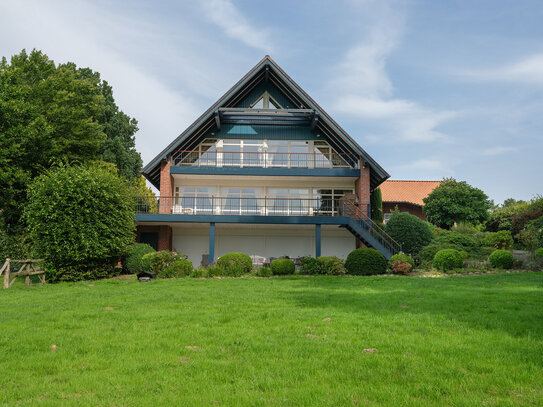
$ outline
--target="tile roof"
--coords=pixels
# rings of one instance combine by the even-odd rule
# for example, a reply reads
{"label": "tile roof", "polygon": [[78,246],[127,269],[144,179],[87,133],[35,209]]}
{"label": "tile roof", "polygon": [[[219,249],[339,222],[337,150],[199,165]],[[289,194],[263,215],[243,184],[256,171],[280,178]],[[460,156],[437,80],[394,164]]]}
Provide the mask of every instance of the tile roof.
{"label": "tile roof", "polygon": [[379,185],[382,193],[382,202],[404,202],[411,203],[416,205],[423,206],[423,198],[427,197],[436,187],[440,185],[440,181],[414,181],[388,180]]}

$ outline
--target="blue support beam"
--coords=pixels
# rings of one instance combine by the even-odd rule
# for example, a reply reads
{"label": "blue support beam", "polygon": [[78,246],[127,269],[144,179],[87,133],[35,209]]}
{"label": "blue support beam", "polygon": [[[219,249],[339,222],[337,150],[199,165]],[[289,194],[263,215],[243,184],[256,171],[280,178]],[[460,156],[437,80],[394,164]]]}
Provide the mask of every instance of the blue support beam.
{"label": "blue support beam", "polygon": [[321,224],[316,224],[315,227],[315,256],[316,258],[321,256]]}
{"label": "blue support beam", "polygon": [[214,262],[215,239],[215,223],[211,221],[210,225],[209,238],[209,264],[213,264]]}

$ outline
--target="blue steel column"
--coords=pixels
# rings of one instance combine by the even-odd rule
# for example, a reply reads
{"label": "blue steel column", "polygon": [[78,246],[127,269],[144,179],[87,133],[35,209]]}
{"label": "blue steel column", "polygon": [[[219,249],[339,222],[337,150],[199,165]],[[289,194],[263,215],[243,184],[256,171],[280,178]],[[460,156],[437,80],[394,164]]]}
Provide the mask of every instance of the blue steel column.
{"label": "blue steel column", "polygon": [[214,262],[215,239],[215,223],[211,221],[210,225],[209,238],[209,264],[213,264]]}
{"label": "blue steel column", "polygon": [[315,227],[315,257],[320,257],[321,255],[321,224],[316,224]]}

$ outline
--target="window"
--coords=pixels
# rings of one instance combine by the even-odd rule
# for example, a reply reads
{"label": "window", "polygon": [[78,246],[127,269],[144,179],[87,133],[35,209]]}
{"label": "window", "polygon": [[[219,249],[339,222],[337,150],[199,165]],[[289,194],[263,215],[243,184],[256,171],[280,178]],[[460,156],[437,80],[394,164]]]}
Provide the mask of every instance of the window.
{"label": "window", "polygon": [[175,187],[175,198],[174,202],[173,213],[187,214],[206,213],[213,213],[213,197],[216,192],[216,188],[212,187]]}
{"label": "window", "polygon": [[220,205],[223,214],[230,214],[255,215],[260,214],[261,189],[257,188],[242,188],[234,187],[232,188],[221,188],[221,201]]}
{"label": "window", "polygon": [[352,189],[313,189],[313,199],[314,211],[316,215],[323,215],[328,216],[333,215],[337,215],[341,213],[341,198],[346,195],[354,193]]}
{"label": "window", "polygon": [[273,188],[268,189],[268,194],[270,198],[270,203],[268,206],[268,213],[274,215],[305,215],[309,214],[309,189],[295,189]]}
{"label": "window", "polygon": [[282,109],[282,107],[266,90],[257,100],[250,105],[250,108],[261,109]]}

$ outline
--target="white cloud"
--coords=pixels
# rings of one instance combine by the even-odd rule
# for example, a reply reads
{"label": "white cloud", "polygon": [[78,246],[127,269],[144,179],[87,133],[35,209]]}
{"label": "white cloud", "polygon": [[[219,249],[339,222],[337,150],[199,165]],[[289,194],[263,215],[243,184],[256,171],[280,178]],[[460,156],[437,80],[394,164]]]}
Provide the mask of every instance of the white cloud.
{"label": "white cloud", "polygon": [[505,82],[521,83],[526,84],[543,85],[543,54],[534,54],[516,62],[500,67],[488,69],[473,70],[461,72],[460,76],[471,80],[482,81]]}
{"label": "white cloud", "polygon": [[[334,71],[335,78],[328,83],[337,96],[332,105],[334,112],[375,122],[387,128],[387,134],[393,134],[394,140],[417,142],[450,141],[451,137],[438,130],[441,124],[457,116],[459,112],[439,110],[425,107],[413,101],[393,98],[394,88],[386,69],[387,58],[400,41],[404,19],[395,11],[380,3],[381,7],[376,11],[376,18],[364,39],[347,51],[343,59],[336,67]],[[377,7],[372,2],[371,7]]]}
{"label": "white cloud", "polygon": [[481,154],[487,156],[494,156],[499,155],[510,152],[518,151],[519,149],[518,147],[508,146],[494,146],[496,147],[491,147],[482,151]]}
{"label": "white cloud", "polygon": [[261,27],[253,26],[234,5],[231,0],[211,0],[202,2],[202,6],[209,20],[218,26],[230,37],[240,41],[246,45],[270,53],[272,48],[267,32]]}

